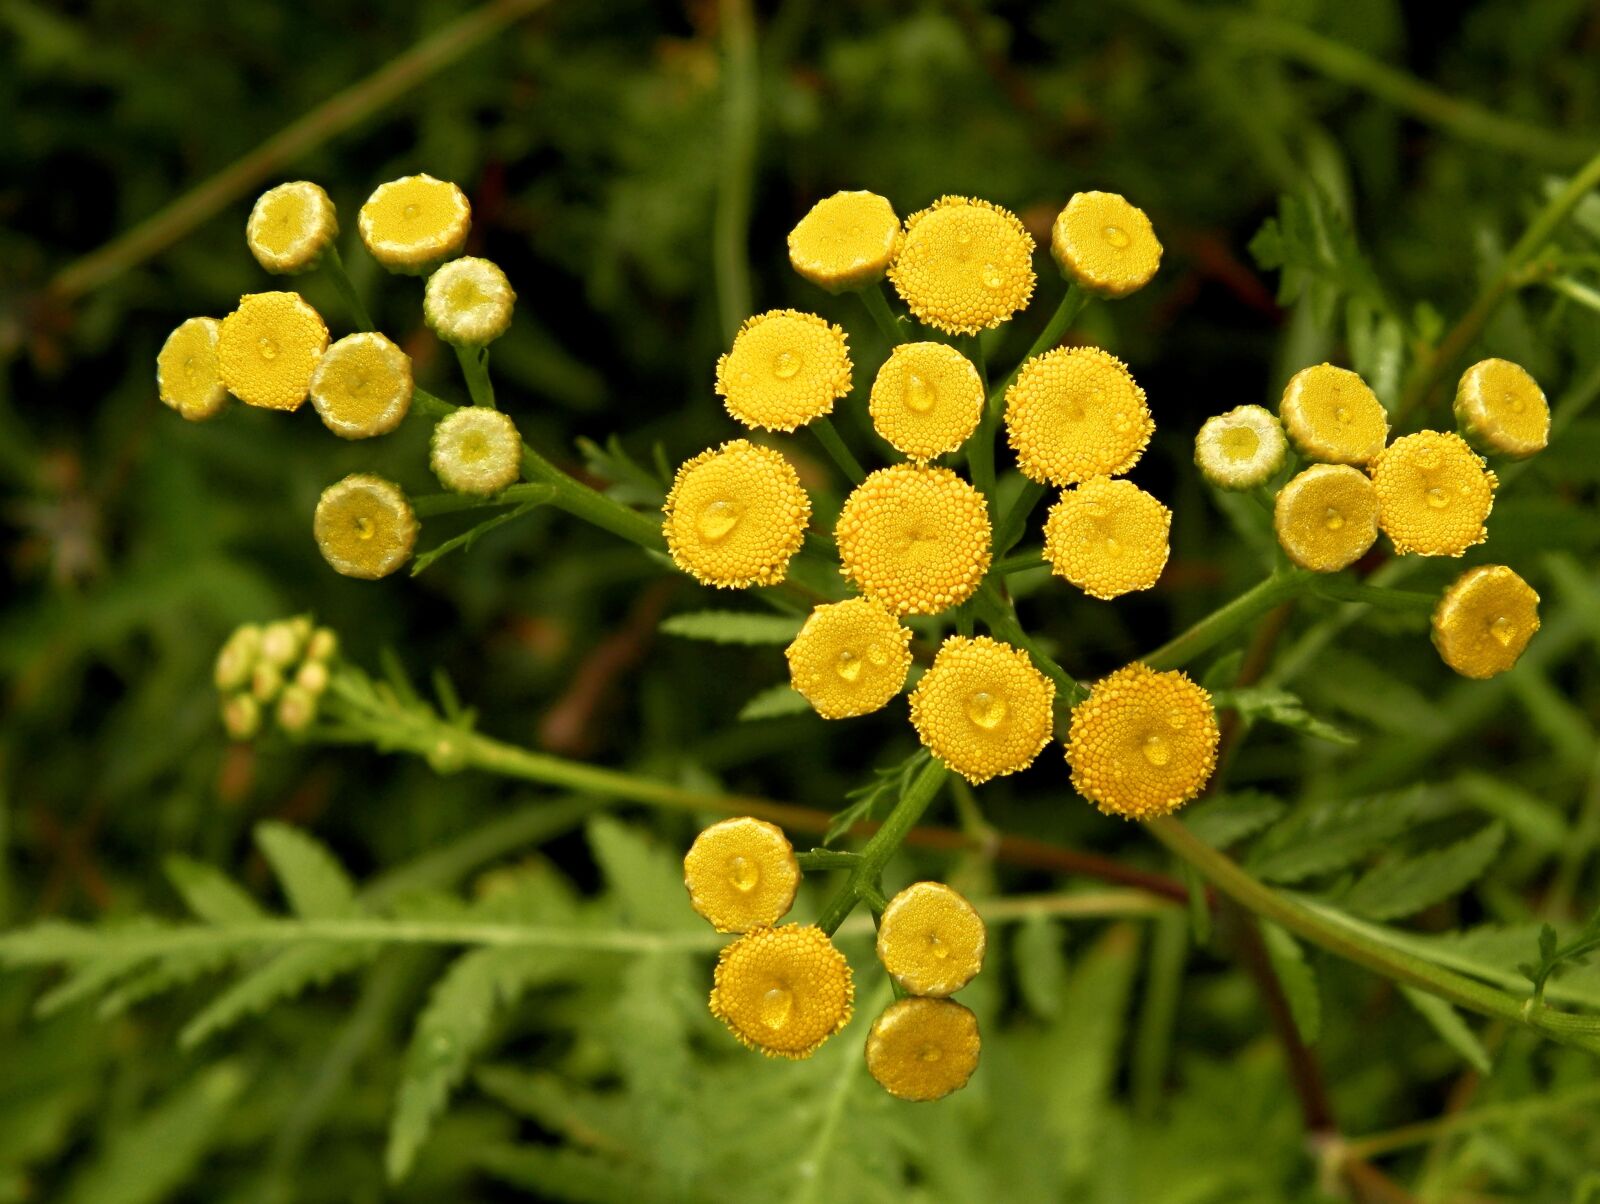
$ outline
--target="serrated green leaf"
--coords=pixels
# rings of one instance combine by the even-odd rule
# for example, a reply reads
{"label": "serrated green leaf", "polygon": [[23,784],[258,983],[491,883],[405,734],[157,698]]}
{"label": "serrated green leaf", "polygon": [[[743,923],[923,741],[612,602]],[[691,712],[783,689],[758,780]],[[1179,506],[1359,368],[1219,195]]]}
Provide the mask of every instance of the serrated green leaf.
{"label": "serrated green leaf", "polygon": [[348,944],[309,944],[289,947],[258,968],[247,973],[193,1017],[179,1033],[180,1046],[192,1048],[248,1017],[263,1012],[276,1003],[293,998],[312,988],[321,986],[370,962],[382,948],[378,944],[353,942]]}
{"label": "serrated green leaf", "polygon": [[739,711],[738,717],[742,722],[807,713],[812,709],[809,702],[789,685],[781,683],[765,689],[750,699]]}
{"label": "serrated green leaf", "polygon": [[347,916],[355,907],[355,888],[348,875],[326,846],[304,831],[275,821],[267,821],[257,826],[255,834],[258,846],[272,868],[294,913],[306,919],[332,919]]}
{"label": "serrated green leaf", "polygon": [[1460,892],[1487,870],[1497,856],[1504,838],[1504,827],[1497,822],[1450,846],[1388,861],[1371,868],[1340,900],[1340,906],[1353,914],[1377,921],[1408,916]]}
{"label": "serrated green leaf", "polygon": [[1322,1010],[1320,992],[1316,974],[1298,942],[1285,930],[1276,924],[1263,920],[1260,925],[1263,942],[1290,1009],[1295,1025],[1306,1045],[1314,1045],[1320,1037],[1322,1026]]}
{"label": "serrated green leaf", "polygon": [[[530,514],[553,499],[556,493],[554,486],[549,486],[547,495],[535,500],[524,501],[513,509],[503,512],[476,524],[466,531],[444,541],[428,551],[417,556],[413,562],[410,571],[412,577],[419,575],[440,559],[454,552],[467,550],[483,535],[498,527]],[[524,491],[535,489],[533,485],[521,487]]]}
{"label": "serrated green leaf", "polygon": [[590,846],[620,905],[626,923],[648,931],[685,930],[700,931],[704,924],[692,909],[683,883],[682,856],[670,851],[652,837],[607,815],[593,818],[586,827]]}
{"label": "serrated green leaf", "polygon": [[678,614],[669,617],[660,624],[660,631],[670,635],[722,644],[767,645],[786,645],[794,639],[805,621],[803,617],[735,611],[708,610]]}
{"label": "serrated green leaf", "polygon": [[1444,1041],[1480,1073],[1486,1075],[1492,1073],[1492,1058],[1460,1014],[1450,1003],[1432,994],[1401,984],[1400,989],[1404,996]]}
{"label": "serrated green leaf", "polygon": [[1560,850],[1567,838],[1567,824],[1560,811],[1533,793],[1511,782],[1481,772],[1466,772],[1456,778],[1455,785],[1465,800],[1504,823],[1520,837],[1542,851]]}
{"label": "serrated green leaf", "polygon": [[1251,851],[1246,864],[1259,876],[1275,882],[1292,883],[1348,866],[1380,848],[1414,823],[1419,813],[1432,802],[1430,793],[1420,788],[1411,791],[1314,804],[1297,811],[1268,831]]}
{"label": "serrated green leaf", "polygon": [[1287,806],[1281,800],[1263,791],[1246,790],[1215,796],[1187,809],[1181,818],[1197,836],[1216,848],[1224,849],[1269,826],[1283,816]]}
{"label": "serrated green leaf", "polygon": [[1271,722],[1329,742],[1349,746],[1357,743],[1357,737],[1307,711],[1299,697],[1289,691],[1273,687],[1247,687],[1217,692],[1215,699],[1218,708],[1232,707],[1248,722],[1264,721]]}
{"label": "serrated green leaf", "polygon": [[252,897],[232,880],[214,867],[181,855],[172,855],[165,860],[164,869],[169,880],[196,918],[214,924],[247,923],[265,918],[265,914]]}

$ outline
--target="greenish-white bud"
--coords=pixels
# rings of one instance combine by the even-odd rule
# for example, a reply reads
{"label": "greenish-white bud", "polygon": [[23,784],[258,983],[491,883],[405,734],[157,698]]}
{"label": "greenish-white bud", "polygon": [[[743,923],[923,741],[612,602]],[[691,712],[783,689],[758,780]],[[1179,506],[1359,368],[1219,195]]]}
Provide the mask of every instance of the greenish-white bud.
{"label": "greenish-white bud", "polygon": [[260,656],[263,661],[285,668],[299,657],[304,643],[304,637],[298,629],[294,620],[283,620],[268,624],[262,631]]}
{"label": "greenish-white bud", "polygon": [[236,690],[249,682],[260,650],[261,630],[256,625],[248,624],[236,629],[224,644],[216,660],[214,676],[216,687],[222,691]]}
{"label": "greenish-white bud", "polygon": [[259,732],[261,720],[261,706],[250,693],[237,693],[226,697],[221,704],[221,717],[224,728],[231,739],[242,742],[251,739]]}
{"label": "greenish-white bud", "polygon": [[514,423],[504,412],[473,406],[459,409],[438,423],[433,432],[430,455],[431,467],[442,484],[452,491],[479,496],[491,496],[516,482],[521,472],[522,442]]}
{"label": "greenish-white bud", "polygon": [[1283,465],[1287,449],[1285,435],[1277,417],[1262,406],[1245,405],[1207,420],[1196,436],[1194,459],[1203,476],[1215,486],[1229,490],[1247,490],[1266,483]]}
{"label": "greenish-white bud", "polygon": [[255,665],[251,676],[250,691],[257,701],[263,704],[271,703],[283,688],[284,682],[283,671],[278,665],[262,660]]}
{"label": "greenish-white bud", "polygon": [[302,735],[315,720],[318,709],[318,697],[298,684],[285,687],[277,703],[276,718],[279,728],[292,735]]}
{"label": "greenish-white bud", "polygon": [[338,638],[335,632],[325,627],[319,627],[312,633],[307,645],[306,656],[308,660],[325,662],[332,659],[338,652]]}
{"label": "greenish-white bud", "polygon": [[305,690],[315,696],[321,695],[327,688],[330,674],[326,664],[322,661],[308,660],[302,664],[296,674],[294,681],[296,686]]}
{"label": "greenish-white bud", "polygon": [[448,261],[431,274],[425,288],[424,315],[428,325],[445,341],[462,347],[483,347],[504,334],[511,321],[515,295],[503,271],[490,260],[465,256]]}

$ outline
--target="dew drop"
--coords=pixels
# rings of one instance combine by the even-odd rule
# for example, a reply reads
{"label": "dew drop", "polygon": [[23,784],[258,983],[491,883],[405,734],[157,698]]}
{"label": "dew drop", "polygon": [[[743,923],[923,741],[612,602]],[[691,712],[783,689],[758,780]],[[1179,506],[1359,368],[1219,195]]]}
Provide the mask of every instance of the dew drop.
{"label": "dew drop", "polygon": [[923,1062],[930,1063],[937,1062],[942,1056],[939,1048],[932,1044],[926,1044],[921,1049],[919,1053],[920,1058]]}
{"label": "dew drop", "polygon": [[1345,518],[1336,508],[1330,507],[1325,510],[1324,525],[1328,531],[1339,531],[1345,524]]}
{"label": "dew drop", "polygon": [[370,519],[364,516],[356,517],[355,524],[358,537],[364,541],[372,539],[376,533],[376,526]]}
{"label": "dew drop", "polygon": [[1492,637],[1503,647],[1509,647],[1517,633],[1515,625],[1503,615],[1495,618],[1489,626],[1489,631]]}
{"label": "dew drop", "polygon": [[932,409],[936,401],[936,395],[932,385],[926,379],[914,372],[909,372],[906,378],[903,390],[903,398],[906,408],[915,413],[924,414]]}
{"label": "dew drop", "polygon": [[1427,504],[1433,509],[1442,509],[1448,505],[1448,497],[1442,487],[1434,486],[1426,491]]}
{"label": "dew drop", "polygon": [[1335,408],[1334,413],[1335,419],[1340,425],[1347,426],[1351,424],[1353,420],[1353,416],[1350,411],[1346,406],[1340,405]]}
{"label": "dew drop", "polygon": [[998,290],[1002,283],[1002,275],[993,263],[986,263],[983,267],[981,274],[981,280],[985,288],[992,290]]}
{"label": "dew drop", "polygon": [[728,862],[729,879],[733,886],[741,892],[748,893],[758,884],[760,875],[757,866],[749,859],[741,855],[735,855]]}
{"label": "dew drop", "polygon": [[1151,765],[1159,768],[1166,765],[1171,760],[1171,750],[1167,739],[1159,734],[1151,734],[1145,739],[1141,750],[1145,758]]}
{"label": "dew drop", "polygon": [[929,932],[927,936],[927,943],[929,950],[933,957],[939,960],[946,960],[950,955],[949,946],[935,933]]}
{"label": "dew drop", "polygon": [[847,683],[853,683],[858,680],[862,671],[862,661],[856,654],[849,650],[842,650],[836,659],[834,668],[837,675]]}
{"label": "dew drop", "polygon": [[979,691],[969,697],[966,708],[969,719],[978,726],[986,730],[993,730],[1004,720],[1007,712],[1006,702],[1001,698],[988,691]]}
{"label": "dew drop", "polygon": [[1112,535],[1107,535],[1104,540],[1104,548],[1105,554],[1109,557],[1116,557],[1120,555],[1122,549],[1116,537]]}
{"label": "dew drop", "polygon": [[410,203],[404,206],[403,213],[405,218],[410,219],[416,218],[420,212],[419,207],[416,203]]}
{"label": "dew drop", "polygon": [[1524,412],[1526,404],[1523,398],[1515,393],[1508,391],[1505,395],[1505,400],[1511,412],[1515,414],[1520,414]]}
{"label": "dew drop", "polygon": [[267,360],[275,359],[280,350],[276,341],[267,336],[262,336],[258,342],[261,357]]}
{"label": "dew drop", "polygon": [[701,510],[697,523],[698,529],[703,538],[710,542],[720,541],[730,533],[739,521],[740,513],[738,509],[733,503],[723,500],[719,500],[710,503]]}
{"label": "dew drop", "polygon": [[784,986],[774,986],[765,992],[760,1001],[758,1009],[760,1020],[769,1028],[775,1030],[782,1028],[788,1021],[793,1009],[793,993]]}
{"label": "dew drop", "polygon": [[801,368],[801,357],[792,351],[784,350],[776,356],[773,365],[773,374],[780,379],[787,380],[795,376]]}
{"label": "dew drop", "polygon": [[1106,241],[1114,248],[1121,249],[1128,247],[1131,242],[1131,236],[1123,229],[1114,225],[1109,225],[1104,228],[1103,233]]}

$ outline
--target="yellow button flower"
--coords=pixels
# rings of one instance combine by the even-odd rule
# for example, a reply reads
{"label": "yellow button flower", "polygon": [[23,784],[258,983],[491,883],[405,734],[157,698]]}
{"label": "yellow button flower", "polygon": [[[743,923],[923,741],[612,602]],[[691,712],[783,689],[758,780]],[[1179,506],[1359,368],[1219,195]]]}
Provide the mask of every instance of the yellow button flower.
{"label": "yellow button flower", "polygon": [[375,190],[360,210],[358,221],[359,234],[375,260],[393,273],[422,274],[463,249],[470,229],[472,211],[465,195],[457,185],[420,174],[384,183]]}
{"label": "yellow button flower", "polygon": [[516,482],[521,474],[523,444],[513,420],[507,414],[484,407],[468,406],[451,413],[435,426],[430,443],[430,466],[438,479],[448,490],[478,496],[492,496]]}
{"label": "yellow button flower", "polygon": [[1504,565],[1487,565],[1468,570],[1446,589],[1432,615],[1432,639],[1441,657],[1452,670],[1467,678],[1488,679],[1513,667],[1540,626],[1538,594],[1513,570]]}
{"label": "yellow button flower", "polygon": [[1052,230],[1051,251],[1064,277],[1088,292],[1114,298],[1124,297],[1145,286],[1159,267],[1163,249],[1146,214],[1119,194],[1092,191],[1076,193],[1056,218]]}
{"label": "yellow button flower", "polygon": [[349,335],[333,343],[317,363],[310,380],[310,397],[325,426],[344,439],[359,439],[385,434],[395,429],[408,413],[413,393],[412,360],[386,336],[371,331]]}
{"label": "yellow button flower", "polygon": [[774,928],[760,928],[730,943],[721,951],[715,972],[709,1007],[742,1044],[773,1057],[801,1059],[811,1056],[823,1043],[847,1024],[852,1013],[853,981],[848,962],[819,927],[790,924]]}
{"label": "yellow button flower", "polygon": [[873,472],[845,500],[835,530],[843,572],[862,592],[897,613],[937,613],[964,602],[975,590],[990,565],[991,525],[983,495],[949,469],[901,464]]}
{"label": "yellow button flower", "polygon": [[1226,490],[1247,490],[1266,483],[1282,466],[1288,448],[1279,420],[1266,409],[1258,405],[1243,405],[1207,420],[1196,435],[1194,459],[1203,476],[1213,485]]}
{"label": "yellow button flower", "polygon": [[912,995],[944,997],[961,990],[981,969],[986,949],[986,930],[982,918],[964,897],[942,882],[922,881],[905,888],[890,900],[879,921],[876,950],[879,961],[902,989]]}
{"label": "yellow button flower", "polygon": [[1387,415],[1380,401],[1357,373],[1325,363],[1303,369],[1291,378],[1281,399],[1279,413],[1291,442],[1304,457],[1321,462],[1367,466],[1382,453],[1389,429]]}
{"label": "yellow button flower", "polygon": [[1046,520],[1044,554],[1054,573],[1097,599],[1111,599],[1126,593],[1153,587],[1168,561],[1171,510],[1128,480],[1097,477],[1074,489],[1064,491]]}
{"label": "yellow button flower", "polygon": [[942,762],[975,785],[1028,767],[1051,737],[1053,722],[1054,684],[1034,667],[1025,651],[983,636],[971,637],[949,636],[910,696],[911,720],[922,743]]}
{"label": "yellow button flower", "polygon": [[1488,537],[1484,524],[1491,510],[1498,478],[1458,434],[1423,431],[1396,439],[1370,468],[1378,496],[1378,526],[1389,536],[1397,553],[1457,556]]}
{"label": "yellow button flower", "polygon": [[851,363],[844,331],[815,315],[791,310],[775,310],[749,318],[738,332],[731,350],[719,358],[716,371],[716,392],[724,398],[728,414],[748,427],[789,432],[831,412],[836,399],[847,396],[851,388]]}
{"label": "yellow button flower", "polygon": [[465,256],[447,262],[431,273],[425,286],[423,314],[427,323],[444,342],[466,347],[483,347],[503,335],[510,326],[516,295],[502,269],[487,259]]}
{"label": "yellow button flower", "polygon": [[792,845],[779,827],[750,816],[722,820],[700,832],[684,859],[684,880],[693,908],[719,931],[742,933],[774,924],[792,907],[801,875]]}
{"label": "yellow button flower", "polygon": [[1456,418],[1469,439],[1485,452],[1502,454],[1515,459],[1524,459],[1543,449],[1549,443],[1550,413],[1547,399],[1537,383],[1524,368],[1505,359],[1491,358],[1476,363],[1464,373],[1459,382],[1454,404]]}
{"label": "yellow button flower", "polygon": [[878,372],[870,393],[869,410],[875,430],[892,446],[913,460],[925,462],[958,449],[977,428],[984,406],[984,391],[979,373],[967,357],[949,345],[935,342],[916,342],[896,346]]}
{"label": "yellow button flower", "polygon": [[874,1079],[891,1095],[912,1102],[934,1101],[964,1087],[977,1067],[982,1043],[975,1015],[963,1005],[947,999],[912,997],[893,1002],[875,1021],[868,1036],[865,1053],[867,1066]]}
{"label": "yellow button flower", "polygon": [[787,236],[790,263],[802,277],[832,293],[850,292],[879,282],[895,259],[903,238],[899,219],[888,199],[868,191],[842,191],[816,203]]}
{"label": "yellow button flower", "polygon": [[909,647],[911,632],[880,603],[866,597],[817,606],[786,651],[792,685],[825,720],[859,716],[880,709],[902,689],[911,663]]}
{"label": "yellow button flower", "polygon": [[737,439],[697,455],[680,466],[664,506],[664,533],[675,564],[704,584],[726,589],[783,582],[790,560],[801,547],[810,517],[810,502],[792,465],[778,451]]}
{"label": "yellow button flower", "polygon": [[366,579],[383,578],[402,566],[411,556],[419,530],[415,514],[403,491],[396,484],[371,474],[351,474],[323,491],[314,514],[314,536],[323,557],[341,575]]}
{"label": "yellow button flower", "polygon": [[1220,734],[1209,694],[1180,671],[1158,672],[1137,661],[1107,676],[1093,686],[1087,699],[1073,708],[1066,754],[1074,788],[1103,812],[1141,820],[1169,814],[1200,792],[1214,771]]}
{"label": "yellow button flower", "polygon": [[1031,263],[1034,241],[1013,213],[985,201],[948,195],[907,218],[905,240],[887,275],[913,314],[924,324],[950,334],[970,334],[1000,325],[1029,303],[1036,277]]}
{"label": "yellow button flower", "polygon": [[1275,499],[1274,524],[1279,543],[1295,566],[1317,572],[1337,572],[1360,559],[1377,539],[1378,493],[1367,475],[1348,465],[1316,464],[1304,470],[1284,485]]}
{"label": "yellow button flower", "polygon": [[332,201],[321,187],[309,181],[295,181],[279,185],[262,194],[257,200],[247,220],[246,237],[249,248],[261,267],[274,274],[297,274],[314,268],[338,234],[337,214]]}
{"label": "yellow button flower", "polygon": [[248,405],[294,412],[307,399],[312,372],[328,345],[328,331],[321,317],[297,292],[267,292],[242,296],[238,308],[222,320],[218,334],[217,351],[221,378],[228,391]]}
{"label": "yellow button flower", "polygon": [[171,332],[158,355],[156,376],[159,399],[188,421],[204,421],[219,413],[227,401],[228,393],[221,379],[218,349],[220,322],[208,316],[187,319]]}
{"label": "yellow button flower", "polygon": [[1144,392],[1121,361],[1098,347],[1058,348],[1026,361],[1007,392],[1005,420],[1010,443],[1023,473],[1036,482],[1072,485],[1099,475],[1116,476],[1127,472],[1138,462],[1154,428]]}

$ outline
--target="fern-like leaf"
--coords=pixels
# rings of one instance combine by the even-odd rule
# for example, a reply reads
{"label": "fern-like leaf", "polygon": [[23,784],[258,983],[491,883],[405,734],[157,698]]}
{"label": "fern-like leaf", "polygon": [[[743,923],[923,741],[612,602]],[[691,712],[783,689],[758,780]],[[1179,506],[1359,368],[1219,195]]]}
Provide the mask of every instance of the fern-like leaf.
{"label": "fern-like leaf", "polygon": [[1384,862],[1365,873],[1339,901],[1343,909],[1369,919],[1384,920],[1408,916],[1458,893],[1484,873],[1497,856],[1504,839],[1504,826],[1494,823],[1467,838],[1443,848]]}
{"label": "fern-like leaf", "polygon": [[258,825],[255,835],[258,846],[272,868],[293,911],[304,919],[332,919],[347,916],[355,909],[355,887],[342,866],[323,844],[302,830],[273,821]]}

